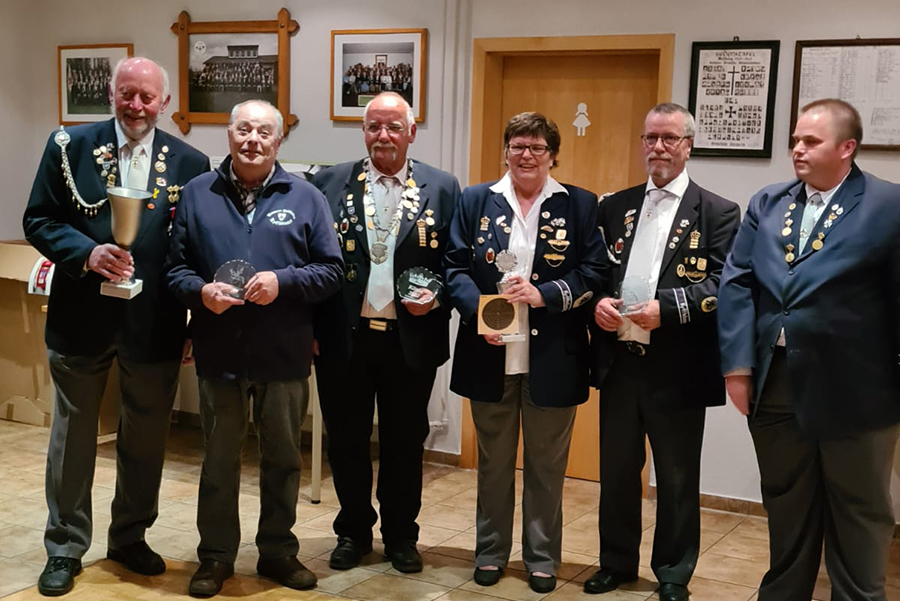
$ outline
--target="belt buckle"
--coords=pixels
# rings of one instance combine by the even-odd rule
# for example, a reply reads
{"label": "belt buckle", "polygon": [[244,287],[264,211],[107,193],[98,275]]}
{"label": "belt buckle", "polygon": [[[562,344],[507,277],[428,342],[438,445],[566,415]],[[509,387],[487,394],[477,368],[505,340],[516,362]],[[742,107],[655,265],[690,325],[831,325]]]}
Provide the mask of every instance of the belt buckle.
{"label": "belt buckle", "polygon": [[385,320],[375,319],[369,319],[369,328],[376,331],[382,332],[386,332],[388,324]]}
{"label": "belt buckle", "polygon": [[626,341],[626,349],[631,352],[639,356],[646,356],[646,349],[643,344],[633,341]]}

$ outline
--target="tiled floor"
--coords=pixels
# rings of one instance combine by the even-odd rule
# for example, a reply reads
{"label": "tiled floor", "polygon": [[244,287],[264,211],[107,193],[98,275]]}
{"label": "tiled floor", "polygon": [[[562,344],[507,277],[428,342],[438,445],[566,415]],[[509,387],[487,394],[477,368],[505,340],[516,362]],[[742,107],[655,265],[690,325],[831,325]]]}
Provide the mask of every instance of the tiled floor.
{"label": "tiled floor", "polygon": [[[379,543],[362,567],[343,572],[329,570],[326,560],[335,540],[330,527],[337,510],[337,501],[326,471],[321,504],[309,504],[309,480],[304,479],[295,531],[301,542],[301,560],[319,576],[318,588],[311,592],[290,591],[255,576],[256,551],[253,542],[258,511],[258,478],[257,457],[252,438],[245,451],[241,505],[243,538],[234,578],[230,579],[221,593],[223,598],[328,600],[351,599],[366,601],[498,601],[535,601],[543,596],[530,592],[517,544],[506,576],[494,587],[482,588],[472,582],[476,472],[431,464],[426,465],[419,547],[426,562],[422,574],[400,575],[383,560]],[[95,542],[85,560],[92,563],[79,578],[68,600],[151,600],[183,596],[196,564],[197,535],[195,525],[197,486],[201,457],[200,431],[175,425],[172,434],[161,493],[159,522],[146,535],[150,544],[167,558],[168,570],[164,576],[151,578],[137,576],[105,559],[105,533],[109,523],[109,507],[115,480],[114,443],[100,445],[94,488]],[[46,511],[43,496],[43,476],[48,430],[0,420],[0,595],[16,600],[40,599],[34,585],[46,559],[41,540]],[[690,587],[693,601],[752,601],[767,563],[767,537],[765,519],[705,510],[702,517],[701,557]],[[608,601],[635,601],[655,598],[656,581],[648,567],[656,506],[645,501],[641,579],[623,590],[597,597],[583,594],[582,582],[595,570],[598,550],[597,519],[599,484],[568,479],[564,499],[564,555],[557,590],[545,597],[549,601],[584,599]],[[900,600],[900,544],[895,543],[888,572],[889,600]],[[814,597],[823,601],[831,596],[824,571]],[[521,517],[517,512],[516,527],[520,527]]]}

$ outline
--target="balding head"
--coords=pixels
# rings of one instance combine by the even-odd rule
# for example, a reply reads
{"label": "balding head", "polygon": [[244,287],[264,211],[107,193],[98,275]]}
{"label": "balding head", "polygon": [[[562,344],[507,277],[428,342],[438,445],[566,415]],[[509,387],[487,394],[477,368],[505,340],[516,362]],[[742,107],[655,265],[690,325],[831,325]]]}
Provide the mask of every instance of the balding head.
{"label": "balding head", "polygon": [[121,60],[115,67],[110,86],[110,100],[115,109],[116,118],[127,137],[133,140],[139,140],[146,136],[157,123],[159,115],[164,111],[170,101],[168,76],[164,69],[153,61],[143,57],[135,57]]}

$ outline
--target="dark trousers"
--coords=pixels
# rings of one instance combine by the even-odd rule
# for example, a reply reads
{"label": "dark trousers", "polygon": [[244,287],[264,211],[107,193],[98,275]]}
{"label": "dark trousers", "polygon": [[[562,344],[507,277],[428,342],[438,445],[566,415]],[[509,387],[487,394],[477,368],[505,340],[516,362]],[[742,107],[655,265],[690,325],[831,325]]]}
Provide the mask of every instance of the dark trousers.
{"label": "dark trousers", "polygon": [[784,350],[779,348],[774,356],[758,406],[749,423],[760,469],[763,502],[767,511],[770,540],[770,567],[760,586],[759,601],[802,601],[811,600],[824,546],[825,561],[832,587],[832,601],[884,601],[887,554],[894,528],[894,521],[889,487],[898,426],[834,440],[810,440],[800,429],[792,408],[789,378]]}
{"label": "dark trousers", "polygon": [[241,536],[239,512],[239,496],[241,473],[241,449],[247,433],[251,396],[253,400],[253,418],[257,431],[260,456],[260,508],[256,544],[261,558],[272,559],[294,556],[299,552],[298,540],[291,530],[295,522],[301,472],[301,429],[307,413],[309,394],[308,379],[261,383],[244,380],[232,380],[199,378],[200,414],[204,437],[204,456],[199,489],[197,523],[201,539],[198,549],[198,557],[233,564],[236,558]]}
{"label": "dark trousers", "polygon": [[[701,450],[705,420],[705,407],[685,407],[675,398],[670,406],[660,406],[658,387],[667,385],[654,379],[653,357],[633,355],[619,343],[614,363],[600,390],[600,563],[602,567],[633,575],[637,575],[642,527],[641,472],[646,460],[644,437],[649,437],[657,479],[657,513],[651,566],[659,582],[687,585],[694,571],[699,553],[700,536],[699,489]],[[679,389],[674,387],[670,395],[681,395]]]}
{"label": "dark trousers", "polygon": [[316,376],[322,412],[328,436],[328,457],[341,509],[333,524],[335,533],[366,544],[372,540],[372,528],[378,518],[371,501],[373,474],[370,446],[376,395],[378,408],[379,462],[376,495],[380,505],[382,539],[387,545],[406,540],[417,541],[419,528],[416,521],[421,505],[423,444],[429,433],[427,410],[436,372],[435,368],[420,370],[409,367],[404,360],[398,332],[394,329],[382,332],[370,329],[362,321],[349,362],[337,361],[327,356],[316,358]]}
{"label": "dark trousers", "polygon": [[158,514],[158,497],[170,420],[180,367],[180,360],[151,363],[134,362],[124,350],[115,345],[99,356],[74,356],[48,351],[50,370],[56,389],[56,401],[48,451],[45,488],[49,514],[44,540],[48,556],[82,557],[90,547],[92,539],[92,514],[91,495],[96,457],[99,410],[113,359],[118,361],[122,404],[116,444],[117,456],[116,490],[111,509],[112,519],[108,535],[108,547],[118,548],[144,539],[145,530],[153,524]]}

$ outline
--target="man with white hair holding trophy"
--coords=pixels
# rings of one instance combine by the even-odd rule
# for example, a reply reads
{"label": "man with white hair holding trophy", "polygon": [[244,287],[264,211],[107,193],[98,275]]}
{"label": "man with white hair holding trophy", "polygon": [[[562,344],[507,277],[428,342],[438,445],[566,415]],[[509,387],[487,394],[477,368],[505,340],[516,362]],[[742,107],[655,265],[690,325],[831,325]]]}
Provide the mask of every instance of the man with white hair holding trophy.
{"label": "man with white hair holding trophy", "polygon": [[[112,360],[119,362],[122,409],[118,430],[116,491],[112,503],[107,556],[139,574],[156,575],[166,571],[165,563],[144,541],[145,532],[155,520],[169,420],[178,381],[186,323],[185,311],[168,292],[161,273],[168,246],[169,223],[182,186],[210,168],[207,156],[155,126],[169,102],[168,77],[160,66],[148,59],[137,57],[121,61],[114,70],[109,92],[116,118],[60,130],[49,137],[22,222],[28,242],[57,266],[50,294],[46,333],[50,370],[56,390],[45,483],[49,514],[44,540],[49,560],[37,583],[41,594],[55,596],[70,592],[92,539],[91,491],[96,454],[98,414]],[[131,248],[127,251],[114,243],[108,188],[129,188],[118,195],[144,197],[139,213],[131,214],[133,240],[118,240]],[[119,288],[115,295],[101,293],[102,285],[135,276],[142,280],[140,293]]]}

